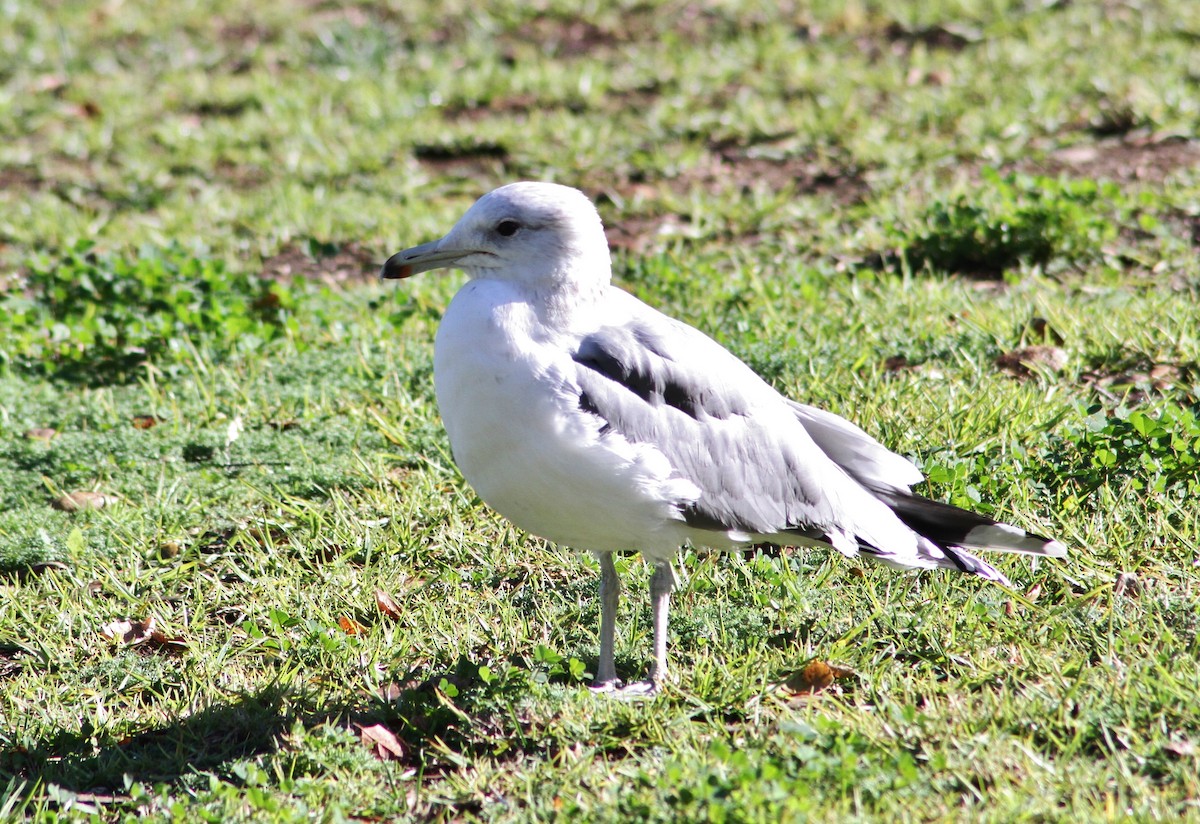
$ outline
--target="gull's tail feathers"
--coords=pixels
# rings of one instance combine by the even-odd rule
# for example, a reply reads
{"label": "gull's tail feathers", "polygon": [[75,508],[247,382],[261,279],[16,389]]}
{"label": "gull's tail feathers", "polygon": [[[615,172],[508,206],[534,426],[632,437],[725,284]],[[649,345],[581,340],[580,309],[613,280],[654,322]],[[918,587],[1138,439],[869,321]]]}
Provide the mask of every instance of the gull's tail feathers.
{"label": "gull's tail feathers", "polygon": [[[1067,553],[1067,547],[1059,541],[1030,533],[1025,530],[952,505],[912,495],[888,491],[877,491],[876,495],[889,506],[900,519],[915,532],[929,540],[943,551],[982,563],[961,550],[966,549],[992,550],[1051,557],[1064,557]],[[961,566],[966,571],[975,571]]]}

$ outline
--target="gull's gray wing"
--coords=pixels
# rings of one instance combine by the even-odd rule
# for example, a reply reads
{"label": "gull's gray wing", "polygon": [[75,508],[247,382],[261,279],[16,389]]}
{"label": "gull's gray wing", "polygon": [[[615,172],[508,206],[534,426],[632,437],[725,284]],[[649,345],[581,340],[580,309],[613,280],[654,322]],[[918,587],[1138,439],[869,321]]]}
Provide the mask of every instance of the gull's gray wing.
{"label": "gull's gray wing", "polygon": [[681,515],[692,528],[752,536],[793,536],[828,542],[848,555],[864,545],[905,565],[932,566],[917,559],[914,534],[902,525],[888,508],[842,470],[816,445],[786,401],[747,367],[702,333],[665,317],[635,318],[623,324],[605,326],[582,338],[573,354],[581,409],[602,419],[601,436],[616,434],[631,442],[651,444],[666,456],[677,473],[700,489],[699,499],[681,504]]}
{"label": "gull's gray wing", "polygon": [[600,434],[651,445],[667,457],[675,471],[701,491],[697,500],[679,502],[681,518],[694,529],[722,533],[735,540],[764,539],[785,542],[791,537],[822,541],[850,556],[860,551],[877,561],[897,566],[953,568],[1005,583],[1004,575],[963,548],[986,548],[1053,556],[1065,554],[1062,544],[962,509],[913,495],[909,487],[924,479],[917,467],[839,416],[785,399],[728,351],[698,331],[646,308],[624,323],[605,326],[582,338],[573,354],[579,409],[601,419]]}
{"label": "gull's gray wing", "polygon": [[825,454],[859,483],[871,490],[908,493],[912,486],[924,480],[922,473],[911,461],[891,451],[854,424],[835,414],[789,400],[789,405],[808,433]]}

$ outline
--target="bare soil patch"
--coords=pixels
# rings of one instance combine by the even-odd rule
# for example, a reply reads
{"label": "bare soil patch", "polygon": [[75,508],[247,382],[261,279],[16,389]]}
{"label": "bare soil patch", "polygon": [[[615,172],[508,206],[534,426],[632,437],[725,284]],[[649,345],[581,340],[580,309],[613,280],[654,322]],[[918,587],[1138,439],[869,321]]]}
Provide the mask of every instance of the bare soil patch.
{"label": "bare soil patch", "polygon": [[413,153],[417,160],[433,174],[439,176],[449,176],[476,182],[482,190],[486,190],[489,182],[505,180],[508,176],[510,154],[507,147],[499,143],[482,142],[476,143],[442,144],[425,144],[414,147]]}
{"label": "bare soil patch", "polygon": [[25,167],[7,167],[0,169],[0,191],[10,192],[14,190],[29,191],[35,191],[43,188],[46,181],[44,177],[36,170]]}
{"label": "bare soil patch", "polygon": [[792,136],[785,134],[748,139],[715,140],[700,162],[670,177],[655,177],[640,170],[620,176],[601,169],[582,184],[595,199],[632,200],[647,204],[645,211],[605,224],[610,248],[640,253],[666,237],[688,237],[692,234],[690,215],[654,211],[654,203],[661,201],[664,191],[683,196],[699,188],[711,195],[737,196],[764,188],[774,192],[789,190],[796,196],[828,194],[841,204],[861,203],[870,190],[860,170],[851,163],[841,164],[825,151],[805,153],[793,150],[781,151],[773,145]]}
{"label": "bare soil patch", "polygon": [[236,189],[251,189],[265,184],[270,178],[268,172],[259,166],[251,164],[241,164],[226,160],[220,160],[215,165],[213,171],[216,178]]}
{"label": "bare soil patch", "polygon": [[1128,136],[1113,138],[1067,147],[1053,151],[1043,160],[1031,165],[1028,170],[1052,176],[1065,175],[1117,181],[1159,183],[1177,171],[1200,167],[1200,143],[1180,137],[1140,136]]}
{"label": "bare soil patch", "polygon": [[613,46],[628,39],[628,32],[610,30],[583,19],[564,19],[541,15],[519,26],[511,36],[518,42],[534,42],[543,53],[563,57],[576,57],[590,54],[599,49]]}
{"label": "bare soil patch", "polygon": [[712,146],[709,160],[692,168],[679,177],[683,190],[698,183],[711,192],[734,190],[749,191],[761,185],[778,192],[790,187],[798,195],[829,193],[841,204],[859,203],[869,190],[860,170],[851,163],[843,163],[812,153],[780,153],[761,148],[761,144],[716,143]]}
{"label": "bare soil patch", "polygon": [[734,16],[701,3],[689,2],[679,4],[677,9],[666,10],[648,5],[635,5],[623,10],[615,20],[603,22],[559,15],[538,15],[502,36],[509,45],[505,52],[514,59],[518,44],[533,44],[543,53],[559,57],[578,57],[617,47],[623,44],[661,40],[664,35],[671,33],[689,41],[704,42],[731,38],[739,31],[766,24],[769,19],[743,13]]}
{"label": "bare soil patch", "polygon": [[331,244],[321,249],[305,250],[294,244],[286,246],[276,254],[264,260],[262,272],[264,277],[282,281],[318,281],[333,286],[343,286],[374,279],[377,275],[381,262],[377,256],[356,243],[352,242],[339,246]]}

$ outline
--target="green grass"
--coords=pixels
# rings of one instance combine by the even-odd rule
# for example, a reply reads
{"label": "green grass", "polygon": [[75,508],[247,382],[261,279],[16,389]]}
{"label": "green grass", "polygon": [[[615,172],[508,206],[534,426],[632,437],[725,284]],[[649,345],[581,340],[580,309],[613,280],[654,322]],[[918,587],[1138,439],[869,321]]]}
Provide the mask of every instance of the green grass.
{"label": "green grass", "polygon": [[[657,2],[578,8],[566,3],[263,4],[216,0],[161,9],[151,3],[0,5],[0,819],[240,821],[339,820],[1035,820],[1200,820],[1200,487],[1200,166],[1199,25],[1189,3],[819,2],[780,12],[776,3]],[[518,178],[558,179],[594,196],[617,246],[616,279],[633,293],[712,334],[788,394],[846,415],[926,469],[931,494],[1061,538],[1072,547],[1065,563],[999,558],[1015,592],[947,574],[893,573],[815,551],[685,557],[671,625],[675,683],[649,703],[602,700],[584,689],[597,660],[597,571],[591,559],[520,533],[482,505],[454,467],[432,396],[432,336],[461,274],[378,285],[372,271],[391,251],[438,236],[482,191]],[[634,555],[618,562],[631,589],[620,619],[618,669],[637,678],[649,660],[648,571]],[[856,675],[805,699],[774,687],[814,659],[839,663]],[[1030,345],[1060,346],[1066,365],[1015,379],[996,358]],[[123,647],[101,633],[113,621],[154,619],[161,640]],[[395,733],[401,757],[382,761],[359,738],[374,723]],[[53,505],[70,491],[102,492],[109,506],[67,513]],[[376,606],[377,588],[395,598],[395,616]]]}

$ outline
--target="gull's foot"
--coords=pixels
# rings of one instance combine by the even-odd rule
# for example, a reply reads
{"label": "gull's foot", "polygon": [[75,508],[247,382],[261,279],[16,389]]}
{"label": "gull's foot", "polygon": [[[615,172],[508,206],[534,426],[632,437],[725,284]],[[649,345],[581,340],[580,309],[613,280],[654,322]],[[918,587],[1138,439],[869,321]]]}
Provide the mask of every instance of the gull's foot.
{"label": "gull's foot", "polygon": [[600,694],[610,694],[619,691],[623,688],[623,682],[618,678],[614,678],[603,681],[596,681],[588,687],[593,693]]}
{"label": "gull's foot", "polygon": [[589,687],[593,693],[606,695],[623,700],[639,700],[653,697],[658,694],[658,686],[654,680],[645,680],[625,685],[618,678],[607,681],[594,683]]}

